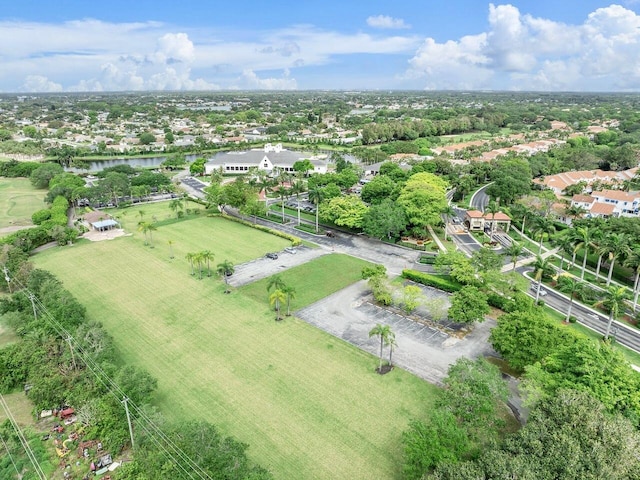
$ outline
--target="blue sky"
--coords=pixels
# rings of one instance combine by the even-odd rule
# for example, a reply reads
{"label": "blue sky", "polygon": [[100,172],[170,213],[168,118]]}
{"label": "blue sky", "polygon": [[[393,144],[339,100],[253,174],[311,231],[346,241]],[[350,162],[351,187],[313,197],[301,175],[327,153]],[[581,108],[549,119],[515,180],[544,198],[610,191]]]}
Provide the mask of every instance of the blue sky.
{"label": "blue sky", "polygon": [[3,5],[0,16],[0,92],[67,91],[282,89],[369,89],[603,91],[640,91],[640,0],[626,0],[615,3],[592,0],[569,1],[547,0],[485,3],[481,0],[418,1],[358,0],[291,1],[249,0],[238,2],[200,1],[164,2],[143,0],[77,1],[21,1]]}

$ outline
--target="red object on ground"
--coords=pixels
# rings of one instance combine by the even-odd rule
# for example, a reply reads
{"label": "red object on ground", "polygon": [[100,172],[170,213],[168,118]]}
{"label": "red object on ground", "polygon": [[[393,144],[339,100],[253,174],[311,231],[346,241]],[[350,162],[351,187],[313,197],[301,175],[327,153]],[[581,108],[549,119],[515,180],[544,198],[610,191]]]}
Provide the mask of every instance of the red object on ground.
{"label": "red object on ground", "polygon": [[67,418],[71,416],[75,413],[75,410],[72,408],[68,408],[63,410],[60,412],[60,418],[65,419],[63,418]]}

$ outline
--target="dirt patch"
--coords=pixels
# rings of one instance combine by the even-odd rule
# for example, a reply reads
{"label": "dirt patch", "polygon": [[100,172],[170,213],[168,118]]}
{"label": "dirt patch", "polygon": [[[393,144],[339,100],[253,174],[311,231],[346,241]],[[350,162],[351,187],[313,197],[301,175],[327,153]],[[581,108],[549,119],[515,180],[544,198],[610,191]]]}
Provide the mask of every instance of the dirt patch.
{"label": "dirt patch", "polygon": [[81,236],[91,241],[100,241],[109,240],[123,236],[132,235],[127,233],[122,229],[113,229],[101,232],[94,230],[89,231]]}
{"label": "dirt patch", "polygon": [[1,236],[15,232],[21,230],[34,227],[32,226],[34,225],[12,225],[14,226],[9,226],[0,228],[0,236]]}

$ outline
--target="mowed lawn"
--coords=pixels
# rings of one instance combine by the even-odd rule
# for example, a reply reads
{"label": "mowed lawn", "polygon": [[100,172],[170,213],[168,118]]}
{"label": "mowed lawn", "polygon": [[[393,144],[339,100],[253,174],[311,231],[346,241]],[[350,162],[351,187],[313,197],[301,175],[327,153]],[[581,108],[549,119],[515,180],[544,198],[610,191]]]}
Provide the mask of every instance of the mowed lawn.
{"label": "mowed lawn", "polygon": [[[437,388],[399,369],[383,377],[374,373],[377,359],[293,317],[277,323],[266,302],[266,287],[257,285],[264,293],[258,296],[239,289],[225,296],[223,282],[216,277],[199,280],[190,275],[185,253],[209,248],[216,256],[216,263],[225,259],[239,263],[285,247],[288,241],[218,218],[199,218],[161,227],[153,235],[156,248],[144,247],[141,233],[113,240],[48,250],[33,257],[37,266],[55,272],[87,307],[90,317],[105,323],[126,361],[147,368],[160,382],[155,402],[168,417],[177,421],[200,417],[218,425],[223,432],[249,444],[250,457],[273,472],[277,479],[360,479],[401,478],[401,433],[411,418],[425,416],[437,394]],[[333,271],[332,288],[340,288],[338,279],[345,270],[344,285],[351,283],[356,266],[340,255],[330,255]],[[167,241],[173,239],[176,258],[169,260]],[[300,302],[308,296],[299,290]],[[324,272],[318,279],[330,278]],[[338,268],[343,260],[347,268]]]}
{"label": "mowed lawn", "polygon": [[[311,304],[361,279],[361,271],[364,266],[372,264],[356,258],[342,254],[331,254],[319,257],[307,263],[283,271],[278,273],[286,285],[294,287],[295,293],[290,300],[290,310],[294,311]],[[270,277],[242,286],[240,289],[243,294],[267,305],[269,297],[267,289]],[[283,306],[283,312],[286,312],[286,306]]]}
{"label": "mowed lawn", "polygon": [[29,180],[24,178],[0,178],[0,228],[16,225],[17,226],[31,225],[31,215],[36,211],[46,207],[44,200],[47,191],[35,189],[31,184]]}

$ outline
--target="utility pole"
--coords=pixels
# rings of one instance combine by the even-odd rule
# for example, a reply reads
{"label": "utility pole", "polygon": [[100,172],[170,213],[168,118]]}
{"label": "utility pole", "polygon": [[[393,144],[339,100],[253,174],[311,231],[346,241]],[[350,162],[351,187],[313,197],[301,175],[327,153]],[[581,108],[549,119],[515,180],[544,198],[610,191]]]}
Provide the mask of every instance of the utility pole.
{"label": "utility pole", "polygon": [[123,399],[122,403],[124,404],[130,435],[132,450],[134,449],[134,439],[132,425],[129,411],[128,407],[128,403],[127,403],[129,399],[125,396]]}
{"label": "utility pole", "polygon": [[34,316],[34,319],[37,320],[37,313],[35,303],[35,296],[33,293],[29,293],[28,297],[31,302],[32,307]]}
{"label": "utility pole", "polygon": [[69,346],[72,359],[73,368],[76,369],[77,369],[73,347],[72,342],[72,337],[70,336],[69,335],[66,339],[67,342]]}
{"label": "utility pole", "polygon": [[3,270],[5,276],[5,280],[7,283],[9,291],[9,293],[13,293],[11,291],[11,285],[10,283],[11,279],[9,275],[9,272],[6,266],[5,267],[4,265]]}

